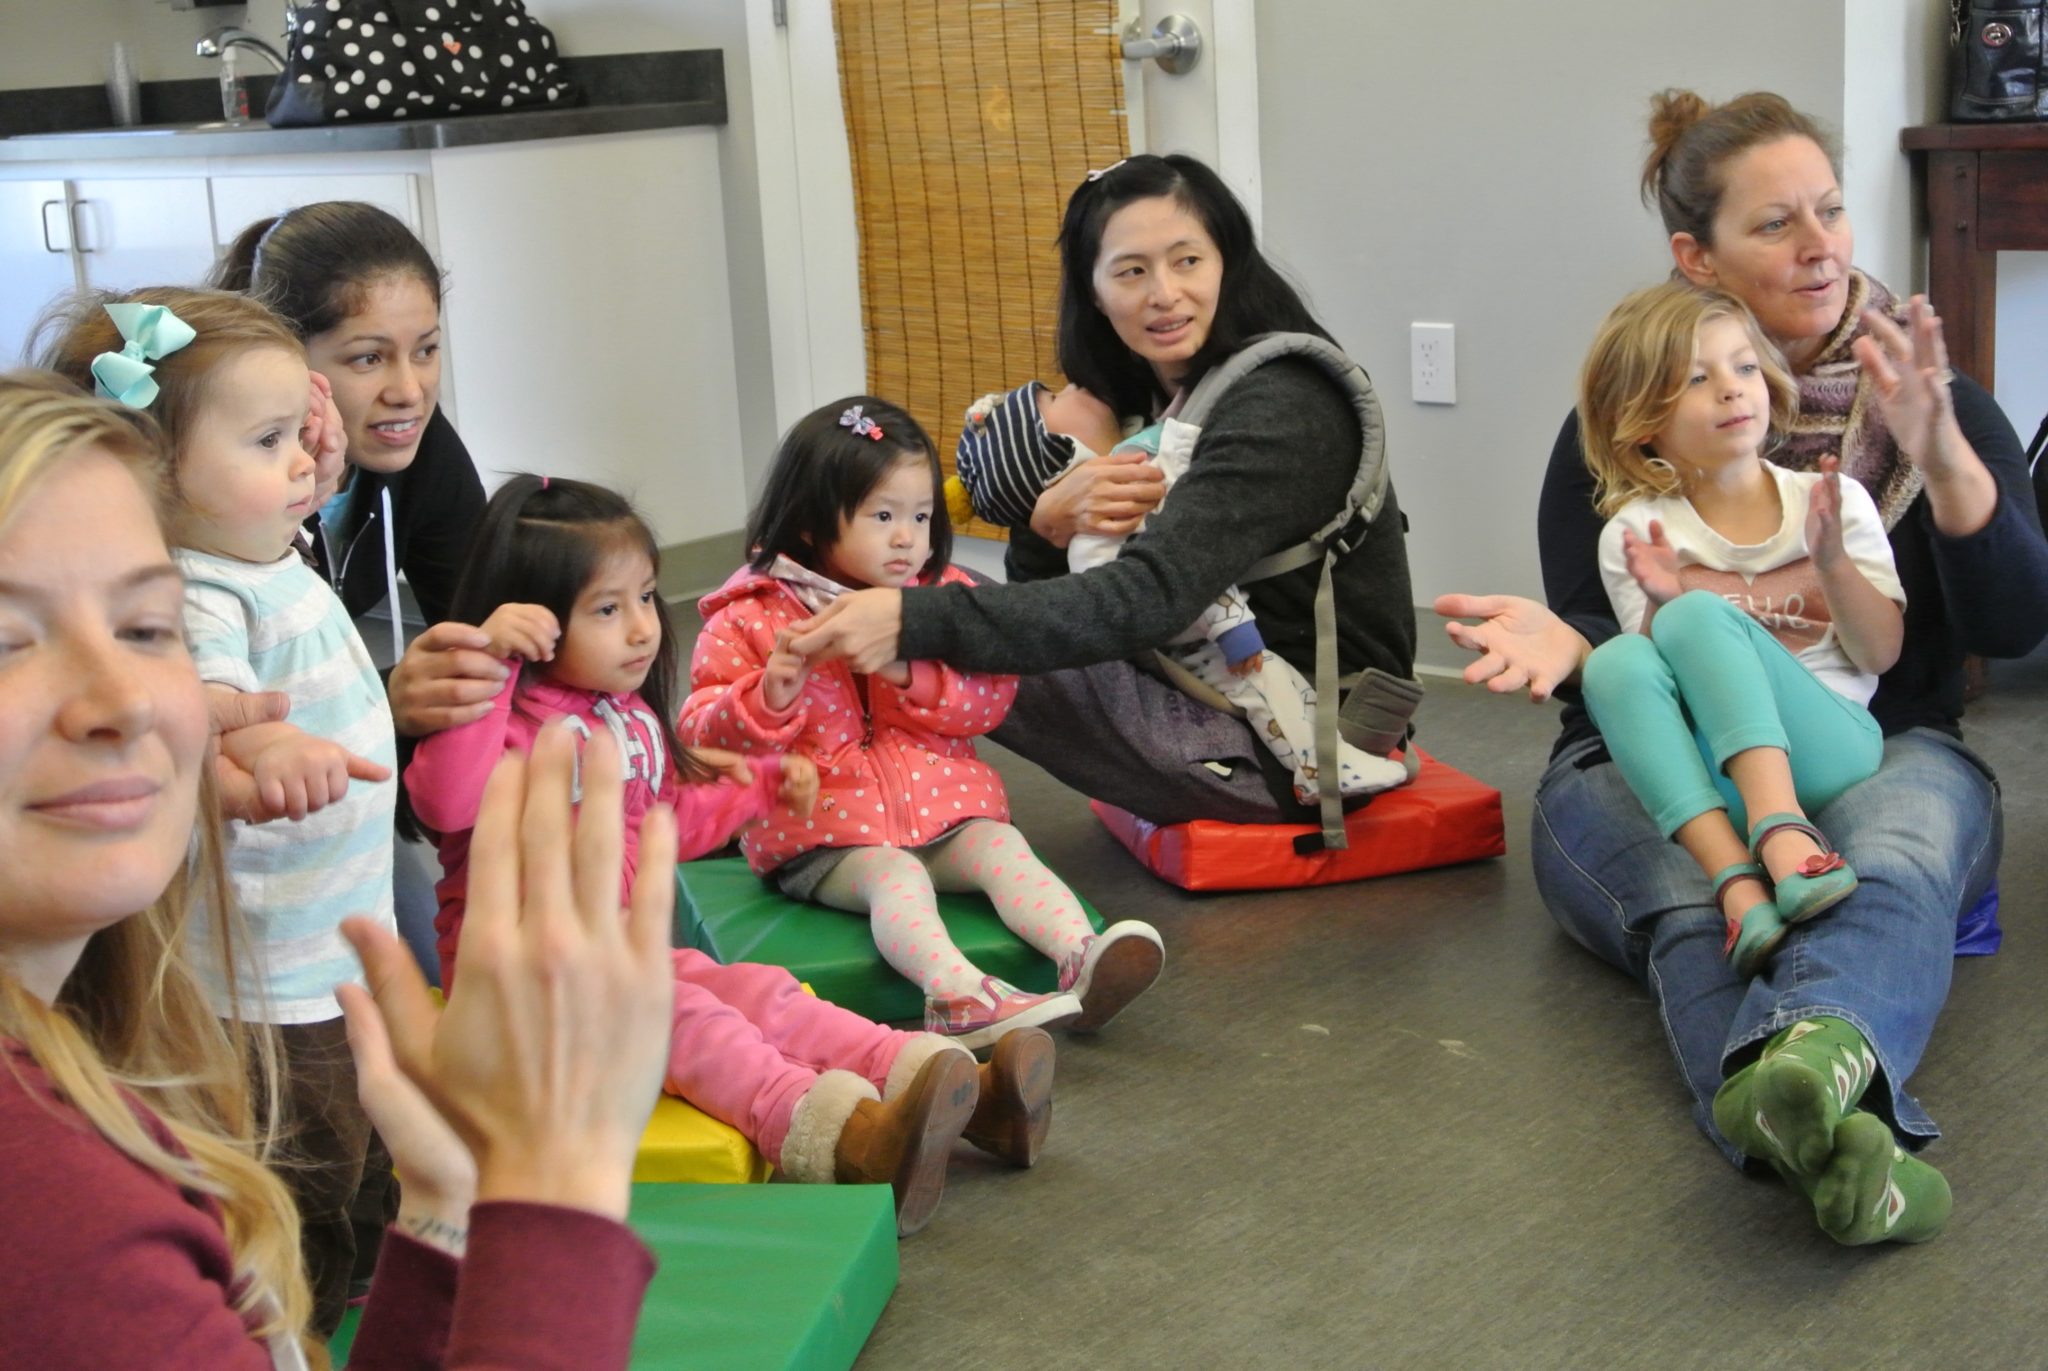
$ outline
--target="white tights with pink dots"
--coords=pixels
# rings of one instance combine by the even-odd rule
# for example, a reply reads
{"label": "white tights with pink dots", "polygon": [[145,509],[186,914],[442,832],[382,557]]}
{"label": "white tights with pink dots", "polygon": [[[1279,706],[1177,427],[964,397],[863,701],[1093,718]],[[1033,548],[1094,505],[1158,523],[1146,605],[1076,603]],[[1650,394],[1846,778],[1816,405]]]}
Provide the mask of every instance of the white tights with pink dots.
{"label": "white tights with pink dots", "polygon": [[880,846],[857,850],[840,862],[817,887],[814,897],[821,903],[846,911],[869,913],[874,941],[890,965],[933,997],[981,993],[984,974],[953,942],[937,913],[935,892],[986,891],[1002,922],[1026,944],[1058,963],[1077,953],[1093,931],[1075,893],[1039,861],[1015,827],[990,820],[974,820],[930,848],[915,851]]}

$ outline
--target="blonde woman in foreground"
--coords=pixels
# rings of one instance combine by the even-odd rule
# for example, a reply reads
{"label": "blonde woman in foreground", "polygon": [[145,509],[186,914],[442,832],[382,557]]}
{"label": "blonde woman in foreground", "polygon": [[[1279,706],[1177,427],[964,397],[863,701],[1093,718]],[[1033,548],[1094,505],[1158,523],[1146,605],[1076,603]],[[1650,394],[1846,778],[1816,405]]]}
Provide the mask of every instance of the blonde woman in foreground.
{"label": "blonde woman in foreground", "polygon": [[[268,1044],[233,1021],[223,1028],[184,961],[184,919],[196,893],[227,905],[207,756],[206,700],[182,637],[182,587],[160,531],[161,458],[151,422],[46,375],[0,377],[0,753],[0,1168],[8,1197],[0,1238],[36,1258],[0,1268],[0,1366],[222,1368],[326,1366],[325,1349],[305,1337],[308,1302],[292,1206],[253,1130],[245,1061],[275,1072]],[[405,950],[387,930],[350,923],[374,993],[342,989],[365,1103],[407,1182],[350,1366],[623,1366],[652,1260],[624,1225],[633,1152],[660,1083],[670,994],[665,945],[671,895],[661,879],[636,888],[630,917],[619,918],[616,879],[623,839],[617,754],[600,740],[586,760],[584,821],[571,832],[571,743],[557,730],[494,774],[478,824],[466,941],[467,991],[455,1009],[437,1015]],[[653,814],[641,839],[649,872],[665,871],[674,825]],[[236,966],[233,918],[218,927],[222,965]]]}

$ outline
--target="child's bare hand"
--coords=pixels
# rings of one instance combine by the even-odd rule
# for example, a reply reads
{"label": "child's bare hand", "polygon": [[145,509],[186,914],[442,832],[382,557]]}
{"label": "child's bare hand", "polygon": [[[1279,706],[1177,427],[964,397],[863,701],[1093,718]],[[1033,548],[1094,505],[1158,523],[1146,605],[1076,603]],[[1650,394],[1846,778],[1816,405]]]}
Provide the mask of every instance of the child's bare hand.
{"label": "child's bare hand", "polygon": [[727,780],[739,785],[752,784],[753,773],[747,759],[737,753],[721,749],[700,748],[689,748],[690,755],[713,773],[715,778]]}
{"label": "child's bare hand", "polygon": [[804,818],[812,813],[818,798],[820,785],[819,776],[815,763],[808,757],[795,754],[784,754],[781,763],[781,785],[777,795],[780,802]]}
{"label": "child's bare hand", "polygon": [[1260,650],[1239,661],[1228,663],[1228,669],[1234,676],[1247,677],[1257,674],[1263,667],[1264,653]]}
{"label": "child's bare hand", "polygon": [[351,778],[369,781],[389,780],[391,770],[354,754],[328,740],[310,735],[288,725],[276,725],[277,735],[256,752],[249,768],[264,808],[297,822],[344,798]]}
{"label": "child's bare hand", "polygon": [[1038,394],[1039,411],[1048,431],[1073,437],[1098,454],[1108,453],[1121,440],[1122,432],[1118,417],[1108,405],[1080,386],[1070,384],[1056,393],[1040,390]]}
{"label": "child's bare hand", "polygon": [[1825,570],[1837,565],[1845,554],[1841,521],[1840,464],[1838,456],[1822,457],[1819,467],[1822,478],[1813,488],[1805,520],[1804,531],[1810,554],[1817,568]]}
{"label": "child's bare hand", "polygon": [[794,705],[807,682],[811,667],[810,660],[791,651],[789,645],[793,632],[787,628],[777,633],[776,644],[765,665],[762,686],[763,699],[770,711],[779,714],[787,711]]}
{"label": "child's bare hand", "polygon": [[908,689],[912,680],[909,664],[904,661],[895,661],[887,664],[877,669],[875,674],[899,689]]}
{"label": "child's bare hand", "polygon": [[338,488],[345,469],[345,456],[348,440],[346,430],[332,396],[332,385],[323,374],[316,371],[309,373],[310,387],[308,412],[300,433],[300,447],[314,459],[316,486],[312,510],[316,512],[325,505]]}
{"label": "child's bare hand", "polygon": [[1653,604],[1664,605],[1683,593],[1679,578],[1679,560],[1677,550],[1671,545],[1660,521],[1652,520],[1649,526],[1650,541],[1646,542],[1636,537],[1631,530],[1623,529],[1623,543],[1627,569]]}
{"label": "child's bare hand", "polygon": [[489,652],[500,659],[516,656],[532,662],[551,661],[561,635],[560,624],[552,612],[541,605],[510,603],[499,606],[479,627],[490,639]]}

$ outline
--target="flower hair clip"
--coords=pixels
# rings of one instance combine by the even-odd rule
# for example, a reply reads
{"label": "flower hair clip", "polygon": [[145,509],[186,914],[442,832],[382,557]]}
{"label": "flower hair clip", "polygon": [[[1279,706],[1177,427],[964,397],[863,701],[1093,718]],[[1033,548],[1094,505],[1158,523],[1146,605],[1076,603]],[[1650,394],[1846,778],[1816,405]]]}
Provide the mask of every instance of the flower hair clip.
{"label": "flower hair clip", "polygon": [[1086,174],[1086,181],[1092,183],[1112,173],[1124,165],[1128,158],[1124,158],[1101,169],[1091,169]]}
{"label": "flower hair clip", "polygon": [[863,414],[862,406],[856,405],[849,408],[842,413],[838,422],[840,426],[848,428],[856,435],[878,441],[885,436],[881,427],[871,418]]}

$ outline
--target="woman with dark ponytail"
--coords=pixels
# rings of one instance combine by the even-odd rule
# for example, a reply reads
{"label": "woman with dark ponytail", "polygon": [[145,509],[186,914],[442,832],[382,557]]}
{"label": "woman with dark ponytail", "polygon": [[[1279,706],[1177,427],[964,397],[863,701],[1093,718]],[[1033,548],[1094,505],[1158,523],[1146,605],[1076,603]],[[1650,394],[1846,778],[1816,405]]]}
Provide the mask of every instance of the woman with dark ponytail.
{"label": "woman with dark ponytail", "polygon": [[467,545],[484,508],[484,491],[468,451],[440,408],[442,271],[419,239],[399,219],[365,202],[334,201],[305,205],[247,226],[228,249],[210,284],[255,295],[287,320],[305,343],[311,368],[328,381],[347,436],[346,469],[340,491],[307,524],[314,558],[352,615],[360,616],[386,599],[402,570],[431,627],[406,649],[390,678],[391,705],[400,735],[417,737],[481,717],[504,679],[502,668],[481,652],[485,638],[471,626],[446,622]]}

